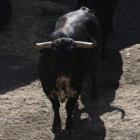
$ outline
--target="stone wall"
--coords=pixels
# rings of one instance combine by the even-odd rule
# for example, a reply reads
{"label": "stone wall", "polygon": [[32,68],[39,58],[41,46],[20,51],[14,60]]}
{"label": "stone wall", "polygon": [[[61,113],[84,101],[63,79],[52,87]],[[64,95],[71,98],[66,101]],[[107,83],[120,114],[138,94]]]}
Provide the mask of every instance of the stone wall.
{"label": "stone wall", "polygon": [[41,1],[48,1],[57,3],[68,6],[69,7],[73,8],[74,6],[75,0],[38,0]]}

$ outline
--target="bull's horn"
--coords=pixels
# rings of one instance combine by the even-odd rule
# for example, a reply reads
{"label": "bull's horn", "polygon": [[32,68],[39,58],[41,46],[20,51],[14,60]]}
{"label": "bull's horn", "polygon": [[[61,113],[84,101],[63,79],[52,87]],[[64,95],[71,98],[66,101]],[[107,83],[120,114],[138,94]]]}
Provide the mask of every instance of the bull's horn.
{"label": "bull's horn", "polygon": [[76,48],[94,48],[97,44],[97,42],[93,39],[92,38],[92,42],[85,42],[79,41],[75,41],[76,45]]}
{"label": "bull's horn", "polygon": [[51,48],[52,44],[52,40],[51,42],[46,42],[40,43],[36,43],[34,47],[37,49],[44,49]]}

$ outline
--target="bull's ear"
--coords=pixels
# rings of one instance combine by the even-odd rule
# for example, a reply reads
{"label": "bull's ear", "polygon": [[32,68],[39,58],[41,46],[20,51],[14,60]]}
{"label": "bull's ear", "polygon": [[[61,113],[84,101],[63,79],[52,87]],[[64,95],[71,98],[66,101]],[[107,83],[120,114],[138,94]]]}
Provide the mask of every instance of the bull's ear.
{"label": "bull's ear", "polygon": [[49,49],[42,49],[38,52],[41,54],[51,55],[52,53],[52,49],[51,48]]}
{"label": "bull's ear", "polygon": [[97,15],[97,10],[95,9],[90,9],[91,13],[93,13],[96,17]]}
{"label": "bull's ear", "polygon": [[91,39],[93,43],[93,46],[96,47],[97,46],[97,42],[92,38]]}

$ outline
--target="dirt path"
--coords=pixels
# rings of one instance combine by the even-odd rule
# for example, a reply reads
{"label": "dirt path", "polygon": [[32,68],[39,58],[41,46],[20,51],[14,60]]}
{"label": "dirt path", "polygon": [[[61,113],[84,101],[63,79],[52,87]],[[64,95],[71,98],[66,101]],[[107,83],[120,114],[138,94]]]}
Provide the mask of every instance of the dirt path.
{"label": "dirt path", "polygon": [[[83,88],[84,93],[82,98],[78,102],[79,105],[75,106],[74,121],[76,129],[76,133],[72,135],[68,135],[64,132],[55,134],[51,133],[51,129],[53,114],[50,102],[46,97],[42,90],[37,74],[37,61],[5,53],[5,47],[1,41],[0,56],[0,140],[104,140],[140,140],[140,56],[140,14],[139,12],[140,6],[139,0],[129,0],[125,1],[119,0],[118,6],[114,20],[115,31],[115,35],[113,39],[109,38],[107,49],[107,62],[105,65],[99,64],[98,71],[98,81],[99,101],[94,104],[88,102],[88,91],[89,86],[85,85]],[[64,127],[66,115],[63,104],[60,111]]]}

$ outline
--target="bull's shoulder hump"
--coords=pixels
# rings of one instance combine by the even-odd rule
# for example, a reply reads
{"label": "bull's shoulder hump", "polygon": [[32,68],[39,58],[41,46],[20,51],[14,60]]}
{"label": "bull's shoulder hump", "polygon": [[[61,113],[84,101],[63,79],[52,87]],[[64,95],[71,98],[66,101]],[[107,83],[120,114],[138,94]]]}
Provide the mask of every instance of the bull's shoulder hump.
{"label": "bull's shoulder hump", "polygon": [[55,30],[57,30],[64,27],[65,24],[67,20],[67,16],[65,15],[61,17],[57,20],[55,27]]}
{"label": "bull's shoulder hump", "polygon": [[96,17],[92,14],[87,12],[85,12],[78,10],[79,11],[72,12],[68,14],[67,15],[65,25],[67,27],[75,23],[78,24],[79,23],[83,23],[83,24],[89,20],[92,20]]}
{"label": "bull's shoulder hump", "polygon": [[75,11],[73,12],[71,12],[64,15],[57,20],[55,28],[56,30],[64,27],[65,25],[69,20],[69,19],[73,18],[74,14],[75,16]]}
{"label": "bull's shoulder hump", "polygon": [[78,26],[79,28],[79,24],[82,25],[82,24],[86,25],[87,23],[92,21],[93,23],[96,19],[96,18],[90,11],[76,10],[78,11],[71,12],[67,14],[66,14],[58,19],[55,27],[55,31],[59,30],[60,29],[64,30],[68,30],[68,28],[73,28],[74,26]]}

